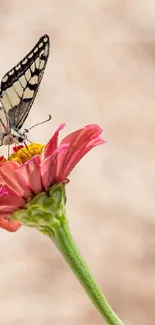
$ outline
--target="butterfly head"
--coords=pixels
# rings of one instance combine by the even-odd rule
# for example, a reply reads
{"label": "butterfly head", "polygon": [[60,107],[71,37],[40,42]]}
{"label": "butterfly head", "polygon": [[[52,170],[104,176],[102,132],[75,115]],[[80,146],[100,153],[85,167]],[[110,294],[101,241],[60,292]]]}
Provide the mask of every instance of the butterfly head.
{"label": "butterfly head", "polygon": [[11,128],[11,131],[9,136],[11,143],[8,144],[12,144],[14,143],[16,144],[25,142],[25,141],[27,138],[26,132],[27,133],[25,130],[23,133],[18,130],[14,128]]}

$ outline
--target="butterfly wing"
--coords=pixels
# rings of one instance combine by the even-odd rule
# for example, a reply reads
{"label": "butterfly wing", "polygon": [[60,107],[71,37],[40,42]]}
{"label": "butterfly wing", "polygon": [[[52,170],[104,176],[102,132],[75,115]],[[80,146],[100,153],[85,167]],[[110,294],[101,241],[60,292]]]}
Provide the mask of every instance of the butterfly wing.
{"label": "butterfly wing", "polygon": [[2,79],[0,87],[0,99],[1,103],[9,118],[11,126],[17,129],[20,129],[28,115],[38,90],[46,65],[48,59],[49,53],[50,44],[48,35],[43,35],[39,40],[33,49],[12,69],[7,73],[6,73]]}
{"label": "butterfly wing", "polygon": [[10,124],[9,119],[5,110],[2,105],[1,107],[0,105],[0,145],[4,144],[3,143],[3,139],[4,135],[6,135],[10,133],[11,127],[10,129]]}

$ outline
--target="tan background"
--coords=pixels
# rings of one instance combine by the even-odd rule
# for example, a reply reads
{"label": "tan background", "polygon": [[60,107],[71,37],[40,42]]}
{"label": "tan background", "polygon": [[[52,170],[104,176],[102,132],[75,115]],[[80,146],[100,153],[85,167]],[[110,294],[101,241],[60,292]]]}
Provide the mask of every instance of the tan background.
{"label": "tan background", "polygon": [[[34,122],[42,121],[51,113],[53,118],[51,122],[33,130],[29,136],[32,141],[46,143],[59,124],[63,122],[68,123],[62,135],[90,123],[98,123],[104,130],[104,137],[107,141],[106,145],[96,148],[85,157],[72,173],[71,182],[67,188],[68,201],[67,208],[70,227],[73,235],[82,254],[113,308],[124,321],[126,325],[155,325],[155,319],[155,5],[153,0],[124,1],[94,0],[56,0],[32,1],[6,0],[0,2],[0,71],[1,77],[30,50],[42,34],[48,33],[51,40],[51,52],[45,74],[38,95],[25,126],[29,128]],[[21,228],[17,233],[12,234],[0,230],[0,325],[63,325],[67,324],[78,325],[91,324],[99,325],[104,323],[64,261],[48,239],[32,229]]]}

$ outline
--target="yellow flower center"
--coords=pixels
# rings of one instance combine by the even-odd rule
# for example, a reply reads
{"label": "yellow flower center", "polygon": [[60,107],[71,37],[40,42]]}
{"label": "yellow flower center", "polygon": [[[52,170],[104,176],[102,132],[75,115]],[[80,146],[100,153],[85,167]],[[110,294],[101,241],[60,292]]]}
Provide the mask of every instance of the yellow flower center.
{"label": "yellow flower center", "polygon": [[18,150],[12,154],[11,155],[8,160],[15,161],[22,165],[23,164],[30,159],[35,156],[42,153],[43,150],[45,146],[40,144],[32,143],[29,145],[26,146],[28,147],[24,147]]}

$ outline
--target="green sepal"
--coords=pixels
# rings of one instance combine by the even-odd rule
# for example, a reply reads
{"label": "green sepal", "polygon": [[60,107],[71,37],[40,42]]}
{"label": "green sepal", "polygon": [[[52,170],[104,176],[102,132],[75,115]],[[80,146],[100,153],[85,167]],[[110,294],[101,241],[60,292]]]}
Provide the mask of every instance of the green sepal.
{"label": "green sepal", "polygon": [[26,208],[19,210],[12,215],[12,220],[18,220],[22,225],[35,228],[41,232],[51,237],[52,236],[54,241],[55,234],[55,230],[63,224],[67,223],[65,206],[66,198],[64,184],[60,183],[55,185],[48,190],[48,192],[42,192],[37,195],[28,203]]}

